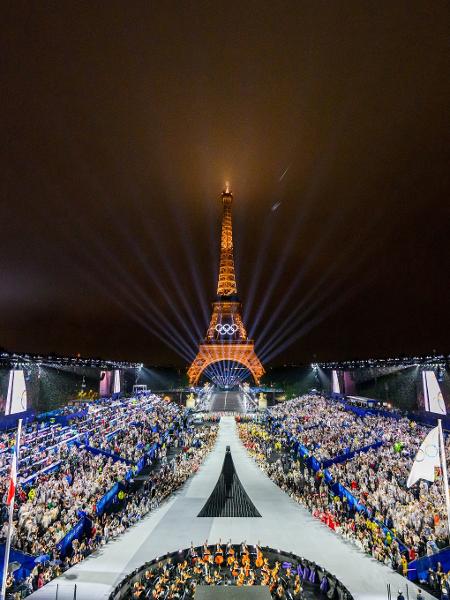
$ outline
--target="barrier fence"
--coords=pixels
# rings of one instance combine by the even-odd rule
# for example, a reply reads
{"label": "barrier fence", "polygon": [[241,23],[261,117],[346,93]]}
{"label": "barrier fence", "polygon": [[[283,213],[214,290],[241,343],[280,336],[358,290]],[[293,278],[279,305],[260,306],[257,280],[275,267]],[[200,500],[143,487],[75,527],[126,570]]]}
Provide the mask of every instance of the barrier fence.
{"label": "barrier fence", "polygon": [[72,542],[76,539],[80,539],[87,533],[92,529],[92,523],[90,519],[85,515],[83,515],[72,529],[56,544],[56,548],[63,557],[71,550],[72,546]]}
{"label": "barrier fence", "polygon": [[436,570],[438,563],[441,563],[443,572],[446,573],[450,570],[450,547],[446,547],[435,554],[416,559],[412,561],[408,564],[408,579],[412,581],[426,581],[428,576],[428,570],[431,569]]}
{"label": "barrier fence", "polygon": [[32,422],[35,418],[35,412],[32,410],[27,410],[21,412],[8,415],[3,415],[0,419],[0,431],[6,431],[12,428],[16,428],[18,423],[19,419],[23,419],[23,428],[28,423]]}
{"label": "barrier fence", "polygon": [[351,451],[347,451],[333,458],[328,460],[322,461],[322,467],[327,468],[334,464],[338,464],[350,460],[360,453],[366,453],[372,449],[380,448],[383,444],[382,440],[376,442],[368,445]]}

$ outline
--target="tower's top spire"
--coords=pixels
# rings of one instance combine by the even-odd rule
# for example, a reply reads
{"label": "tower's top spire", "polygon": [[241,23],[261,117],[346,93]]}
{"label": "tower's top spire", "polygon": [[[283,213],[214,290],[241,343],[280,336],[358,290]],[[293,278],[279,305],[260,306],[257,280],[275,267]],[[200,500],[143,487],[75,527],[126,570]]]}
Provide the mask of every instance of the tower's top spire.
{"label": "tower's top spire", "polygon": [[233,245],[231,208],[233,196],[230,191],[229,184],[227,181],[225,190],[222,194],[223,212],[221,238],[221,249],[219,273],[217,292],[217,296],[231,296],[237,294],[237,289],[234,266]]}

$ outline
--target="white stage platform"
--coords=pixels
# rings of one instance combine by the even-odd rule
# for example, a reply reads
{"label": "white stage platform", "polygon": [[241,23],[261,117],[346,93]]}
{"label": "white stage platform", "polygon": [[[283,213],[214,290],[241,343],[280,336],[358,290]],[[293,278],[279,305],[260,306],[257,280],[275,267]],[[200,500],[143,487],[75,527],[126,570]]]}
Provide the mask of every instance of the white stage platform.
{"label": "white stage platform", "polygon": [[[416,600],[417,588],[387,567],[360,552],[352,545],[336,535],[285,494],[263,474],[240,442],[233,417],[225,417],[221,420],[218,440],[213,450],[197,474],[167,502],[120,537],[31,596],[32,600],[55,600],[56,585],[59,584],[58,600],[73,600],[74,584],[77,585],[77,600],[98,600],[106,598],[123,577],[144,563],[165,553],[194,545],[201,545],[206,539],[211,543],[224,542],[231,538],[232,542],[239,543],[246,539],[248,544],[258,543],[291,552],[314,561],[335,575],[350,591],[357,600],[385,600],[387,596],[386,585],[390,582],[393,598],[397,598],[397,590],[403,590],[406,599],[406,588],[408,584],[410,600]],[[231,447],[235,468],[246,491],[261,514],[262,518],[197,518],[198,514],[214,487],[219,476],[227,444]],[[431,600],[432,596],[425,594],[426,599]]]}

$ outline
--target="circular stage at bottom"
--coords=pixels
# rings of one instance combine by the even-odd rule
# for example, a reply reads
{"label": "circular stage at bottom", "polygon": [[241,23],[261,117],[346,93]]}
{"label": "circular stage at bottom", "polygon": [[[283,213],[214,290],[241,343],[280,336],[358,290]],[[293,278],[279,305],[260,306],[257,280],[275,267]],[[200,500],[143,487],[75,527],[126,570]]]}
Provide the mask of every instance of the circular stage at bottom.
{"label": "circular stage at bottom", "polygon": [[193,547],[157,557],[141,566],[123,580],[109,596],[109,600],[269,600],[311,600],[321,598],[341,600],[353,600],[352,595],[336,577],[315,563],[292,553],[268,547],[227,544]]}

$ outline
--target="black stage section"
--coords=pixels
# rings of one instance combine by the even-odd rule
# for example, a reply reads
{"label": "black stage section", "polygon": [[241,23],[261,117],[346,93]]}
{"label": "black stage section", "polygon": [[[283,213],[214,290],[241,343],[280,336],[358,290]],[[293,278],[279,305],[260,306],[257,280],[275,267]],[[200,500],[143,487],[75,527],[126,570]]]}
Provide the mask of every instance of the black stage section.
{"label": "black stage section", "polygon": [[229,447],[227,447],[221,473],[214,489],[198,516],[199,517],[262,517],[246,493],[237,475]]}
{"label": "black stage section", "polygon": [[216,586],[200,585],[196,587],[194,599],[197,600],[271,600],[271,595],[268,586],[257,585],[253,586],[245,586],[239,587],[234,585],[230,586]]}

